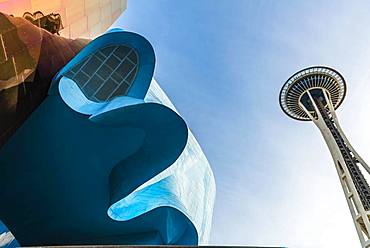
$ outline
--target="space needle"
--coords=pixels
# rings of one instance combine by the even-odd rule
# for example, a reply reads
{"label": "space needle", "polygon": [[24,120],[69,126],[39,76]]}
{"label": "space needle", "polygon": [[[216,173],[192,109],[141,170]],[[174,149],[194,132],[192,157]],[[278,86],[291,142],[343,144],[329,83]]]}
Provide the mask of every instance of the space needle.
{"label": "space needle", "polygon": [[282,87],[279,98],[281,108],[288,116],[294,119],[304,121],[313,121],[315,125],[319,128],[324,138],[332,156],[355,226],[358,235],[363,248],[370,248],[370,188],[360,168],[361,167],[365,173],[370,173],[370,168],[350,144],[339,124],[335,111],[342,103],[346,94],[346,84],[342,75],[334,69],[321,66],[316,66],[304,69],[291,76]]}

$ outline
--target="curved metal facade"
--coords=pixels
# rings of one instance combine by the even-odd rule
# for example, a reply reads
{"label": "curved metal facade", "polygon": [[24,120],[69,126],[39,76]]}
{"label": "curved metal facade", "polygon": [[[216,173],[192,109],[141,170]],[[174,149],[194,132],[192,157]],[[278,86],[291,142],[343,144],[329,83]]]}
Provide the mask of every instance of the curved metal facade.
{"label": "curved metal facade", "polygon": [[[206,244],[209,238],[215,194],[215,181],[209,165],[199,145],[174,107],[155,81],[151,81],[155,63],[154,52],[149,42],[139,35],[119,30],[113,30],[91,42],[76,55],[54,78],[47,97],[10,139],[0,150],[0,195],[6,204],[0,204],[0,217],[13,233],[21,245],[148,244],[180,244],[187,245]],[[91,101],[70,74],[80,62],[90,58],[98,65],[96,73],[116,54],[110,52],[104,60],[94,56],[107,47],[126,46],[137,51],[139,61],[135,79],[125,93],[103,101]],[[78,69],[86,72],[90,69],[86,64]],[[119,69],[111,67],[110,75]],[[107,88],[113,92],[114,87]]]}
{"label": "curved metal facade", "polygon": [[63,36],[69,38],[78,38],[82,37],[87,38],[94,38],[105,32],[127,7],[127,0],[0,0],[0,12],[22,17],[25,12],[33,13],[39,11],[46,15],[51,13],[60,14],[62,21],[63,28],[60,33]]}

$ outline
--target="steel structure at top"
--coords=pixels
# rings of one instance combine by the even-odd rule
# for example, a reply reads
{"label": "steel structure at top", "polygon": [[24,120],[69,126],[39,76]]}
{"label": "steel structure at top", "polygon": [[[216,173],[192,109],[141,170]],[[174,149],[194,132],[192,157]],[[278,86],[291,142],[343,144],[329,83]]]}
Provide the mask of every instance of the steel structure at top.
{"label": "steel structure at top", "polygon": [[346,94],[346,84],[342,75],[332,68],[320,66],[316,66],[314,67],[310,67],[297,72],[288,79],[280,91],[280,105],[283,111],[289,116],[298,120],[309,121],[310,119],[303,109],[299,107],[299,100],[306,90],[314,88],[323,88],[327,90],[333,103],[334,109],[337,109],[342,102]]}

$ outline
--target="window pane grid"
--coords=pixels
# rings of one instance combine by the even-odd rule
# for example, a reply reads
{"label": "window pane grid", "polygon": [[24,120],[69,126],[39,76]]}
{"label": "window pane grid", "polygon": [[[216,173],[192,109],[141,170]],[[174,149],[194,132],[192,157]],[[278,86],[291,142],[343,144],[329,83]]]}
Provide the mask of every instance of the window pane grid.
{"label": "window pane grid", "polygon": [[107,101],[119,95],[126,95],[136,77],[138,69],[138,61],[139,59],[137,53],[134,49],[124,46],[110,46],[101,49],[88,57],[83,61],[64,74],[64,76],[68,77],[75,81],[81,90],[88,99],[98,102]]}

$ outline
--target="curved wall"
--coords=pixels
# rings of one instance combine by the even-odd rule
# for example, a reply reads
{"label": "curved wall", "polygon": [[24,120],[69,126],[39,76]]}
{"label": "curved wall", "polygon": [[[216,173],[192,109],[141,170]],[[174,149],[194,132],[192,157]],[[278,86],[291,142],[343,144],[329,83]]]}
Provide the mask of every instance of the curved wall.
{"label": "curved wall", "polygon": [[[109,214],[112,218],[119,220],[126,220],[151,209],[161,206],[170,206],[177,209],[185,214],[192,222],[196,228],[198,235],[199,244],[205,244],[209,241],[216,190],[214,177],[209,164],[202,150],[191,131],[189,129],[188,141],[183,151],[177,160],[167,169],[136,189],[133,193],[110,207]],[[153,78],[147,94],[144,99],[147,102],[154,102],[163,104],[177,112],[174,106],[155,80]],[[128,206],[130,210],[127,211]]]}
{"label": "curved wall", "polygon": [[[165,94],[154,80],[151,82],[155,61],[153,49],[148,41],[136,34],[114,30],[91,42],[55,76],[48,96],[0,151],[0,194],[5,203],[0,205],[0,217],[14,234],[21,245],[116,244],[166,244],[189,245],[204,244],[208,242],[215,194],[215,182],[209,164],[196,140]],[[108,45],[120,44],[137,49],[140,61],[144,62],[127,94],[99,103],[88,101],[79,87],[67,74],[81,61]],[[17,192],[16,200],[12,192]]]}

